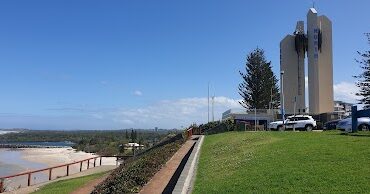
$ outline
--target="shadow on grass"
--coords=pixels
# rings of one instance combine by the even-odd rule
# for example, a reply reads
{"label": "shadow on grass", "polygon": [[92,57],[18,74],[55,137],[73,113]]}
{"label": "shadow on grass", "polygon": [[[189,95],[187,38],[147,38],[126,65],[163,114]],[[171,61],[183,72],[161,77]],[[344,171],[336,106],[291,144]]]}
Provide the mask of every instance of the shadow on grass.
{"label": "shadow on grass", "polygon": [[347,133],[343,132],[335,135],[339,135],[350,136],[357,137],[366,137],[370,138],[370,133]]}
{"label": "shadow on grass", "polygon": [[370,131],[360,131],[353,133],[346,132],[337,130],[333,130],[329,131],[323,132],[326,133],[326,135],[333,135],[338,136],[336,135],[345,136],[362,137],[366,137],[370,138]]}

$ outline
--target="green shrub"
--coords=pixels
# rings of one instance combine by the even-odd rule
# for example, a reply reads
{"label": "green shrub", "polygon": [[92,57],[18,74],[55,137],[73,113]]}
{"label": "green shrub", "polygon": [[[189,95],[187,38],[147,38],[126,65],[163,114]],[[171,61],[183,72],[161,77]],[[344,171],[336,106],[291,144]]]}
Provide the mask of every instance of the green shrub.
{"label": "green shrub", "polygon": [[199,126],[201,133],[205,133],[205,131],[207,131],[218,126],[221,122],[219,121],[213,121],[215,122],[211,122],[204,124],[202,124]]}
{"label": "green shrub", "polygon": [[134,158],[127,160],[124,165],[122,165],[113,171],[107,179],[95,188],[95,190],[91,193],[95,194],[106,193],[135,193],[139,192],[142,187],[153,177],[155,173],[161,169],[162,165],[164,165],[182,145],[184,141],[182,134],[179,134],[175,136],[167,139],[150,149],[144,152],[140,153]]}
{"label": "green shrub", "polygon": [[217,125],[215,125],[215,123],[210,124],[212,125],[208,125],[212,127],[207,129],[203,132],[203,133],[207,135],[221,133],[229,131],[234,131],[238,130],[238,128],[236,124],[231,120],[225,120],[227,121],[217,122]]}

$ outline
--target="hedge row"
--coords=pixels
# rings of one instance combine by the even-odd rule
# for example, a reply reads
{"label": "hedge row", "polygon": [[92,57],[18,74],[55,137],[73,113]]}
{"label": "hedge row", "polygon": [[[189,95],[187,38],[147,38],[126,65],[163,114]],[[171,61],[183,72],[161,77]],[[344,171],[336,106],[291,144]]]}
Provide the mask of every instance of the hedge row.
{"label": "hedge row", "polygon": [[175,136],[162,142],[156,146],[144,152],[132,159],[126,162],[125,165],[122,165],[113,171],[106,180],[96,187],[92,194],[104,193],[108,194],[115,193],[135,193],[139,192],[142,187],[153,177],[155,173],[159,171],[164,164],[171,158],[176,151],[180,148],[184,141],[181,133]]}
{"label": "hedge row", "polygon": [[238,131],[240,127],[239,128],[238,124],[233,123],[233,121],[229,120],[225,120],[227,121],[220,122],[216,125],[211,128],[209,128],[203,131],[204,134],[209,135],[214,134],[221,133],[229,131]]}

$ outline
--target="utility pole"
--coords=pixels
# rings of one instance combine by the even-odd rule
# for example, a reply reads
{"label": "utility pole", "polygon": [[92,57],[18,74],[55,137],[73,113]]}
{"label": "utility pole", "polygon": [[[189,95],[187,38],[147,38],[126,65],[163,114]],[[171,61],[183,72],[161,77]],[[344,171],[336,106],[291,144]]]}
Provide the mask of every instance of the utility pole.
{"label": "utility pole", "polygon": [[270,97],[269,109],[273,109],[273,89],[271,86]]}
{"label": "utility pole", "polygon": [[214,116],[214,110],[215,96],[215,88],[213,85],[213,89],[212,104],[212,122],[214,122],[215,121]]}
{"label": "utility pole", "polygon": [[213,95],[212,98],[212,122],[214,122],[214,101],[215,95]]}
{"label": "utility pole", "polygon": [[[294,102],[294,122],[296,121],[296,117],[295,119],[296,113],[296,98],[297,98],[295,95]],[[293,126],[293,131],[295,131],[295,124],[297,123],[294,123]]]}
{"label": "utility pole", "polygon": [[283,83],[283,79],[284,71],[279,72],[281,73],[281,99],[282,97],[281,102],[281,111],[283,123],[283,128],[285,129],[284,123],[285,121],[285,117],[284,102],[284,92]]}
{"label": "utility pole", "polygon": [[255,107],[254,109],[254,113],[255,121],[254,125],[255,123],[255,131],[257,131],[257,112]]}
{"label": "utility pole", "polygon": [[208,81],[208,95],[207,99],[208,107],[208,124],[209,122],[209,116],[210,118],[209,111],[210,111],[209,106],[209,88],[210,84]]}
{"label": "utility pole", "polygon": [[273,91],[273,87],[271,87],[270,95],[269,110],[269,114],[273,115],[272,116],[272,120],[274,121],[274,117],[273,110],[274,109],[273,106],[273,93],[272,95]]}

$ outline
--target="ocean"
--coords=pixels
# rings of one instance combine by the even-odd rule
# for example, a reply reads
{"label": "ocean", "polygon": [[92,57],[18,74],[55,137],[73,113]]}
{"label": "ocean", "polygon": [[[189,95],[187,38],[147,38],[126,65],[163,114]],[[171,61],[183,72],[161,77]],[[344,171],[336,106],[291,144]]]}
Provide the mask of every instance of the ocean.
{"label": "ocean", "polygon": [[47,167],[47,165],[42,163],[38,163],[32,162],[25,160],[22,158],[22,154],[19,150],[15,149],[0,149],[0,177],[19,173],[30,170],[45,168]]}
{"label": "ocean", "polygon": [[[43,146],[45,147],[50,146],[54,147],[52,146],[63,147],[70,147],[74,145],[74,143],[69,141],[64,141],[60,142],[8,142],[3,144],[7,144],[24,145],[30,145]],[[1,141],[0,143],[1,145]]]}
{"label": "ocean", "polygon": [[[22,158],[22,152],[18,149],[5,149],[7,148],[1,149],[0,147],[0,177],[14,174],[30,170],[34,170],[44,168],[48,167],[47,166],[47,165],[43,163],[37,163],[28,161]],[[71,147],[74,143],[66,141],[64,142],[10,142],[5,144],[13,144],[30,145],[51,146]]]}
{"label": "ocean", "polygon": [[0,135],[8,133],[17,133],[17,131],[6,131],[0,130]]}
{"label": "ocean", "polygon": [[[50,165],[47,161],[39,160],[35,160],[31,161],[24,158],[27,156],[29,156],[27,151],[24,151],[30,148],[19,149],[0,148],[0,177],[8,176],[25,172],[35,170],[46,168]],[[25,187],[27,184],[27,175],[21,176],[9,179],[5,179],[5,186],[7,191],[16,189],[20,187]],[[73,144],[72,142],[10,142],[9,144],[37,145],[42,146],[50,146],[67,147],[65,149],[70,149]],[[32,174],[32,184],[36,184],[38,183],[47,181],[48,177],[48,172],[45,171],[41,172]],[[45,148],[31,148],[29,149],[36,150],[45,150]],[[59,150],[62,148],[49,148],[49,150]],[[60,161],[60,164],[65,163],[65,161]],[[58,159],[56,158],[53,160],[58,161]],[[54,178],[56,175],[54,172]],[[42,155],[39,156],[42,157]]]}

